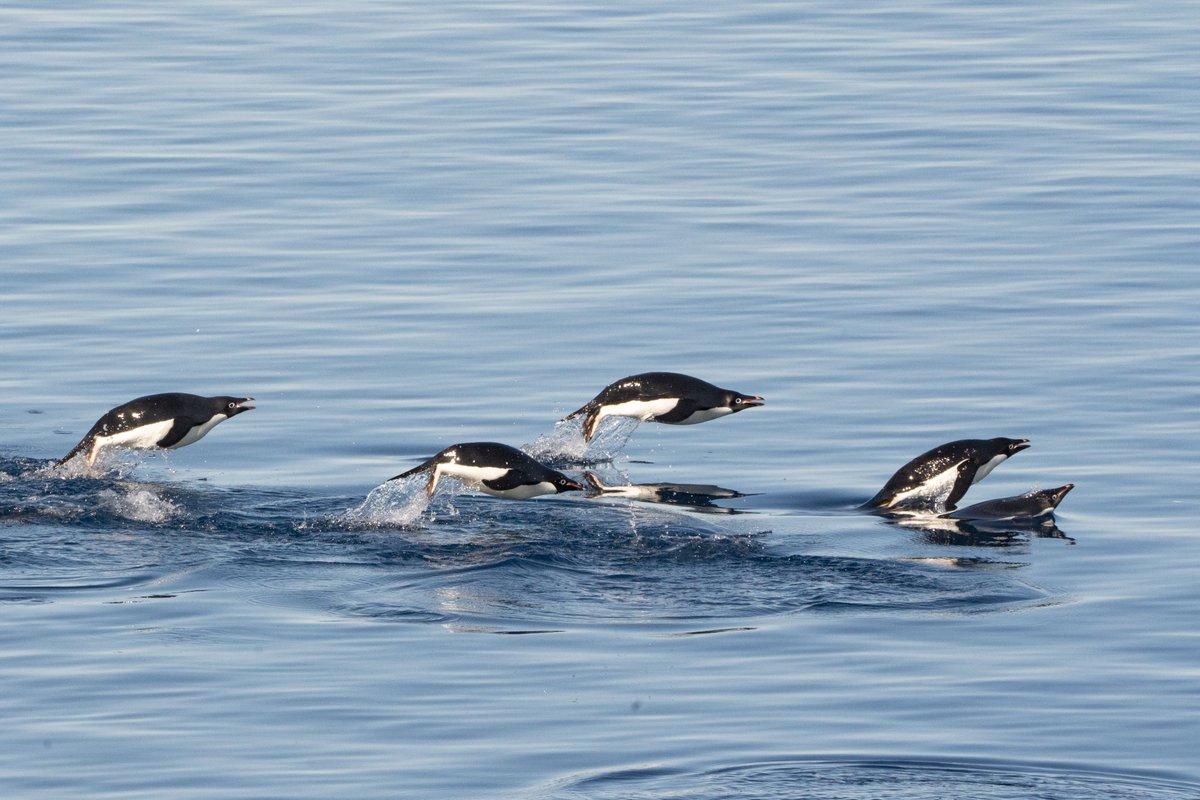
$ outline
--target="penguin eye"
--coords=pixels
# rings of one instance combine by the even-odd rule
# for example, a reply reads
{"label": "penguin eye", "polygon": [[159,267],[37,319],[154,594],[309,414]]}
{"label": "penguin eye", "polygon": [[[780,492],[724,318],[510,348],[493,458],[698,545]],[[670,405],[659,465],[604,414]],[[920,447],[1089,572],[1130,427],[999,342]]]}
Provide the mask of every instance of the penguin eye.
{"label": "penguin eye", "polygon": [[734,398],[733,403],[733,405],[741,405],[743,401],[739,396],[738,398]]}
{"label": "penguin eye", "polygon": [[229,402],[231,403],[228,403],[228,408],[232,409],[236,407],[236,403],[232,402]]}

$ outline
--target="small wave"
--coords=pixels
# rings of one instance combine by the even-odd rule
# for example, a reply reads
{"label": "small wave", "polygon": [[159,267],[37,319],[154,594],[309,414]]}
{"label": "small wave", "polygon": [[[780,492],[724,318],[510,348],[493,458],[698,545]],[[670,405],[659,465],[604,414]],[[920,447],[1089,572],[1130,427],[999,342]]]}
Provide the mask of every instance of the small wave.
{"label": "small wave", "polygon": [[672,768],[662,766],[618,769],[561,781],[538,796],[540,800],[600,800],[635,797],[644,800],[686,797],[692,800],[715,800],[729,797],[770,800],[871,800],[885,796],[891,800],[925,800],[930,797],[970,797],[979,800],[1027,800],[1036,796],[1063,800],[1190,800],[1197,796],[1200,786],[1189,782],[1121,772],[989,761],[968,762],[933,759],[825,759],[814,757],[700,769]]}

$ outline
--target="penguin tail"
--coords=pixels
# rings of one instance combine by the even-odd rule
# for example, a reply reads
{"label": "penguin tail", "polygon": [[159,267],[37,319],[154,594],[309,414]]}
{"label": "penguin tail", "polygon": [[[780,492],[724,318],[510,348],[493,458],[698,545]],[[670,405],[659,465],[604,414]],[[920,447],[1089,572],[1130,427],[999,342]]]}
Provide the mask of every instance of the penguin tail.
{"label": "penguin tail", "polygon": [[562,418],[559,422],[565,422],[576,418],[588,412],[593,405],[594,404],[590,402]]}
{"label": "penguin tail", "polygon": [[560,422],[564,422],[584,416],[583,426],[583,430],[585,441],[590,442],[594,436],[600,419],[599,414],[600,409],[599,405],[592,401],[563,418]]}
{"label": "penguin tail", "polygon": [[858,507],[865,510],[882,509],[887,508],[891,505],[891,495],[880,492]]}
{"label": "penguin tail", "polygon": [[386,482],[404,479],[428,471],[429,477],[425,489],[427,495],[432,496],[435,490],[440,476],[440,472],[430,460],[420,465],[390,478]]}
{"label": "penguin tail", "polygon": [[407,478],[417,474],[429,468],[429,463],[427,462],[388,479],[384,482],[388,482]]}
{"label": "penguin tail", "polygon": [[94,464],[96,456],[94,438],[90,435],[85,437],[78,443],[64,456],[56,461],[57,465],[63,465],[80,455],[86,453],[89,466]]}

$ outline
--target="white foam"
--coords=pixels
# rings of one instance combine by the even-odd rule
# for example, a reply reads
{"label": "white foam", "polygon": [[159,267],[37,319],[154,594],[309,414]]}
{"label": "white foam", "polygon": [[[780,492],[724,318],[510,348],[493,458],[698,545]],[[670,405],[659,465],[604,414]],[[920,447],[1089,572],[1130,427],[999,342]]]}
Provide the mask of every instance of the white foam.
{"label": "white foam", "polygon": [[114,514],[133,521],[152,523],[163,523],[178,515],[181,510],[177,505],[145,488],[119,490],[107,489],[100,492],[98,498],[103,507]]}
{"label": "white foam", "polygon": [[524,445],[521,449],[538,461],[580,461],[588,449],[588,443],[583,440],[581,418],[558,422],[551,433],[539,436],[532,444]]}

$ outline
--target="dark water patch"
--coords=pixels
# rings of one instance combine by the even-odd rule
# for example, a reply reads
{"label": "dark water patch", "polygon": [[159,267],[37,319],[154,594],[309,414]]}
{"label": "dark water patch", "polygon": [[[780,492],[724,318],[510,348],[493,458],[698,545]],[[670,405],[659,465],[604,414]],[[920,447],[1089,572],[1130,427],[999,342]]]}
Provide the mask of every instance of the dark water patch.
{"label": "dark water patch", "polygon": [[[808,612],[979,612],[1043,601],[1047,594],[1022,582],[1007,570],[976,569],[974,564],[932,564],[901,559],[782,554],[772,550],[769,533],[736,534],[698,518],[636,507],[609,506],[581,501],[508,505],[462,497],[457,517],[443,518],[425,530],[399,534],[408,544],[407,558],[421,558],[428,570],[387,574],[389,567],[379,564],[378,579],[363,588],[372,598],[341,597],[332,608],[339,613],[370,614],[389,609],[425,609],[470,628],[513,624],[686,624]],[[703,630],[728,626],[704,624]]]}
{"label": "dark water patch", "polygon": [[[1020,580],[1019,569],[1003,569],[986,558],[922,558],[875,556],[867,549],[848,555],[780,551],[770,531],[742,532],[727,528],[711,515],[698,516],[668,504],[558,497],[517,503],[440,489],[429,499],[418,482],[396,481],[377,487],[366,497],[323,497],[292,489],[223,488],[201,482],[161,483],[104,475],[63,479],[23,476],[0,485],[0,520],[17,520],[2,549],[9,596],[61,596],[76,586],[113,594],[123,603],[132,587],[155,582],[154,595],[230,587],[252,605],[293,606],[316,612],[394,622],[451,625],[464,630],[555,630],[578,625],[656,625],[698,631],[735,629],[758,617],[808,613],[979,613],[1047,601],[1047,593]],[[743,493],[711,486],[711,493],[735,501]],[[840,517],[833,515],[828,527],[837,529]]]}
{"label": "dark water patch", "polygon": [[713,800],[736,797],[742,800],[875,800],[884,796],[890,800],[927,800],[934,797],[973,798],[980,800],[1028,800],[1033,797],[1060,800],[1190,800],[1200,795],[1200,784],[1149,775],[1071,767],[1004,762],[913,759],[796,758],[694,770],[656,767],[617,770],[564,781],[536,796],[544,800],[607,800],[665,800],[669,798]]}

